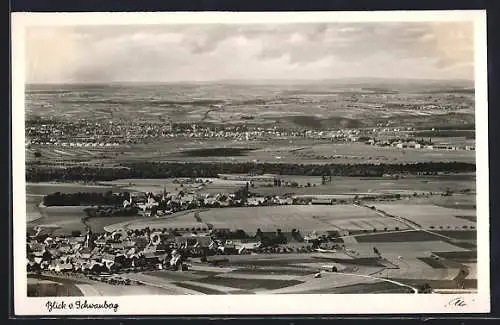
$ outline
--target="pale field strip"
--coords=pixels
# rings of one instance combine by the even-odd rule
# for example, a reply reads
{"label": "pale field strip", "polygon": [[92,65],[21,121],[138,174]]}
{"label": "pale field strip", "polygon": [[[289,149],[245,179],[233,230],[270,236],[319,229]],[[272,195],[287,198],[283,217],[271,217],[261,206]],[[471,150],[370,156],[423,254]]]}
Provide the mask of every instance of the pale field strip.
{"label": "pale field strip", "polygon": [[[297,146],[283,147],[274,147],[271,141],[258,146],[252,145],[253,150],[240,157],[238,156],[228,157],[239,161],[243,160],[256,159],[266,161],[278,161],[277,156],[291,160],[298,159],[311,163],[325,163],[327,158],[339,163],[344,161],[361,162],[379,161],[384,162],[421,162],[429,160],[444,161],[455,161],[473,162],[475,158],[475,151],[453,150],[436,150],[407,148],[403,149],[388,147],[371,146],[357,143],[341,144],[319,144],[311,146],[299,151],[294,151]],[[41,159],[68,159],[72,158],[84,160],[103,154],[114,154],[118,156],[105,158],[119,161],[132,160],[139,157],[146,158],[161,158],[167,161],[227,161],[227,157],[186,157],[182,156],[181,150],[205,148],[208,144],[202,143],[194,143],[188,148],[180,148],[168,143],[158,148],[152,145],[140,146],[136,145],[126,152],[122,149],[110,147],[86,148],[61,147],[64,151],[38,144],[39,151],[43,154]],[[35,159],[31,150],[29,160]],[[247,143],[241,142],[243,146],[248,147]],[[234,146],[240,146],[239,142],[235,142]]]}
{"label": "pale field strip", "polygon": [[76,287],[81,291],[84,296],[102,296],[102,293],[94,286],[87,284],[75,284]]}
{"label": "pale field strip", "polygon": [[305,282],[303,283],[279,289],[262,291],[255,293],[274,294],[299,293],[311,290],[322,289],[332,289],[353,284],[368,283],[375,283],[381,281],[374,277],[363,277],[350,274],[336,273],[321,273],[322,277],[318,278],[314,278],[314,275],[307,276],[302,278]]}
{"label": "pale field strip", "polygon": [[231,272],[237,269],[238,268],[224,267],[215,267],[204,265],[191,265],[190,270],[195,271],[201,271],[223,273]]}
{"label": "pale field strip", "polygon": [[[30,187],[41,187],[43,190],[44,186],[49,188],[53,186],[59,187],[76,188],[80,190],[80,191],[84,191],[85,189],[100,188],[109,188],[109,186],[96,184],[71,183],[59,182],[26,182],[26,188],[29,190]],[[53,192],[52,188],[45,194],[53,193]]]}
{"label": "pale field strip", "polygon": [[[362,266],[353,264],[351,265],[345,264],[345,270],[338,273],[354,273],[349,271],[354,269],[354,266],[356,269],[356,274],[367,275],[373,275],[387,268],[386,266]],[[333,263],[326,261],[321,262],[315,262],[299,263],[289,264],[292,266],[309,269],[312,272],[317,271],[326,267],[336,266],[338,264],[342,265],[342,263],[334,262]],[[301,276],[303,280],[305,276]]]}
{"label": "pale field strip", "polygon": [[347,236],[342,238],[345,245],[346,244],[356,244],[357,242],[356,238],[352,236]]}
{"label": "pale field strip", "polygon": [[104,296],[111,296],[109,297],[118,296],[138,296],[161,295],[174,294],[170,288],[166,287],[151,285],[145,285],[141,286],[133,285],[127,286],[119,285],[121,286],[112,285],[104,283],[96,283],[91,285]]}
{"label": "pale field strip", "polygon": [[27,280],[27,284],[29,285],[46,284],[56,284],[59,282],[52,281],[50,280],[40,279],[28,277]]}
{"label": "pale field strip", "polygon": [[204,223],[199,223],[194,220],[192,222],[188,221],[174,221],[170,223],[150,221],[148,221],[141,223],[136,223],[138,224],[131,223],[125,226],[126,231],[127,230],[143,229],[145,225],[151,228],[163,228],[167,227],[176,229],[174,228],[185,230],[183,229],[189,228],[190,230],[194,227],[195,228],[207,228],[207,225]]}
{"label": "pale field strip", "polygon": [[378,209],[395,216],[406,218],[419,224],[427,228],[432,226],[437,228],[441,226],[448,226],[459,227],[464,226],[471,227],[476,227],[476,223],[463,219],[454,216],[476,216],[476,210],[456,209],[447,208],[431,205],[386,204],[374,204]]}
{"label": "pale field strip", "polygon": [[280,274],[258,274],[252,273],[248,272],[250,273],[223,273],[215,276],[219,278],[238,279],[255,279],[276,280],[299,280],[303,278],[303,276]]}
{"label": "pale field strip", "polygon": [[228,258],[230,263],[243,263],[251,265],[252,261],[266,261],[273,262],[273,264],[279,264],[284,261],[300,259],[301,260],[310,260],[314,261],[317,257],[324,258],[346,258],[350,259],[350,257],[340,252],[338,253],[321,253],[305,254],[299,253],[277,254],[267,254],[245,255],[229,255],[224,257]]}
{"label": "pale field strip", "polygon": [[139,281],[150,287],[156,287],[166,291],[163,294],[181,295],[186,294],[190,295],[197,294],[201,294],[196,291],[184,288],[179,287],[169,283],[169,282],[164,279],[153,276],[148,275],[141,273],[130,273],[122,275],[123,278],[127,278],[135,281]]}
{"label": "pale field strip", "polygon": [[[182,283],[199,287],[215,290],[229,294],[232,292],[236,292],[243,291],[241,290],[248,291],[247,290],[226,286],[213,284],[205,283],[201,281],[182,281]],[[199,294],[203,294],[203,293],[195,291]]]}
{"label": "pale field strip", "polygon": [[[392,278],[411,279],[441,280],[446,280],[450,281],[454,279],[459,273],[460,269],[449,268],[435,269],[431,267],[424,268],[420,269],[414,269],[412,266],[411,268],[391,269],[386,269],[376,274],[376,276]],[[411,262],[409,262],[410,265],[415,266]]]}
{"label": "pale field strip", "polygon": [[[378,230],[393,229],[406,230],[410,228],[402,220],[381,216],[369,209],[352,206],[344,206],[336,205],[332,206],[295,206],[236,208],[214,209],[199,212],[202,223],[196,222],[193,211],[180,216],[173,216],[157,219],[140,220],[127,222],[129,230],[147,226],[161,228],[200,228],[207,227],[208,222],[218,228],[242,229],[253,233],[258,227],[263,231],[274,231],[279,228],[286,232],[296,228],[302,231],[323,230]],[[424,227],[445,225],[462,226],[475,226],[474,222],[454,217],[454,215],[467,215],[472,216],[476,213],[471,210],[451,209],[428,205],[392,205],[377,204],[378,208],[398,217],[402,216],[420,224]],[[114,225],[107,228],[115,228],[120,225]]]}
{"label": "pale field strip", "polygon": [[[162,288],[151,286],[118,286],[105,283],[84,278],[78,278],[78,280],[85,283],[73,283],[83,294],[85,296],[111,296],[144,295],[150,295],[167,294],[170,292]],[[66,276],[50,275],[56,278],[67,279],[71,279],[71,277]],[[35,280],[38,281],[50,283],[60,283],[56,280],[52,281],[46,280]],[[28,281],[32,281],[34,280],[28,277]]]}
{"label": "pale field strip", "polygon": [[57,149],[53,149],[54,152],[60,154],[67,156],[76,156],[76,154],[72,152],[59,150]]}
{"label": "pale field strip", "polygon": [[[396,244],[388,242],[364,243],[351,244],[348,248],[354,250],[362,256],[369,255],[373,256],[373,247],[376,247],[384,257],[388,258],[390,263],[395,263],[399,266],[405,266],[407,261],[412,260],[417,264],[415,265],[422,268],[426,268],[430,267],[423,262],[416,260],[420,257],[430,257],[435,252],[457,252],[468,251],[468,250],[440,241],[426,241],[424,242],[399,242]],[[403,257],[404,261],[398,261],[399,257]]]}

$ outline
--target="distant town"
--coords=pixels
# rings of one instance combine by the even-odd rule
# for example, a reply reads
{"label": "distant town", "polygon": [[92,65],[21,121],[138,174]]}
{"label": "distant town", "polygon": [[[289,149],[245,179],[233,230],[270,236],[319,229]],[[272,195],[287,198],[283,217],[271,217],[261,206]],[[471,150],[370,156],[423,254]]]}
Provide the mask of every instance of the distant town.
{"label": "distant town", "polygon": [[[93,122],[82,120],[75,122],[59,121],[51,119],[27,120],[26,131],[27,145],[51,145],[65,147],[93,148],[98,147],[118,147],[125,144],[133,144],[166,138],[217,139],[243,141],[258,141],[276,139],[315,139],[330,140],[334,142],[361,142],[367,144],[379,146],[390,146],[401,148],[459,150],[474,150],[475,146],[469,145],[460,146],[441,144],[434,144],[431,137],[419,137],[414,135],[424,131],[409,127],[395,127],[381,126],[373,128],[354,128],[330,130],[296,129],[274,127],[254,127],[245,125],[235,126],[202,126],[195,123],[189,124],[156,123],[149,121],[124,123],[111,121],[107,122]],[[426,133],[439,135],[438,131],[433,128]]]}

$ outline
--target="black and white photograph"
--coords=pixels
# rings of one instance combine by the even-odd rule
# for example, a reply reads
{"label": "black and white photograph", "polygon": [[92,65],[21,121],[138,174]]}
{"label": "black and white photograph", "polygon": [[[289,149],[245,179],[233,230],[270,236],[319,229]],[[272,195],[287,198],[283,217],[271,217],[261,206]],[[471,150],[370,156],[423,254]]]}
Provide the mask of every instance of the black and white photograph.
{"label": "black and white photograph", "polygon": [[145,313],[160,314],[226,313],[367,312],[485,312],[489,309],[488,184],[485,13],[480,11],[385,13],[266,13],[18,14],[13,19],[14,236],[16,309],[27,314]]}

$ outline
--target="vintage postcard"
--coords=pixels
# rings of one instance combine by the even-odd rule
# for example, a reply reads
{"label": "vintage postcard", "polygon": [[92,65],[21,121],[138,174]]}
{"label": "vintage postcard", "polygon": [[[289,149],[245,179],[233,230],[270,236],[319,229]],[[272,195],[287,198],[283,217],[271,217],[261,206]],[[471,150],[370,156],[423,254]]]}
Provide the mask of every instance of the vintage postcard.
{"label": "vintage postcard", "polygon": [[490,311],[489,276],[488,121],[485,11],[410,11],[400,12],[218,13],[16,13],[12,15],[13,163],[14,211],[13,215],[15,315],[163,315],[425,313],[473,313]]}

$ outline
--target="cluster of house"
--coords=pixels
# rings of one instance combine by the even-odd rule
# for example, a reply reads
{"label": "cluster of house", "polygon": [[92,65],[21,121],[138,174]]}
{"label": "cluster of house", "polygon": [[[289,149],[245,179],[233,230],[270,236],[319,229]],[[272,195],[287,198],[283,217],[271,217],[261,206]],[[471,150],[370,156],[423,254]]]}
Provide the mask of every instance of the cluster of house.
{"label": "cluster of house", "polygon": [[118,147],[121,145],[117,142],[93,142],[95,141],[87,142],[80,142],[76,141],[72,142],[62,142],[52,138],[47,141],[41,141],[36,139],[28,140],[25,144],[26,146],[35,145],[50,145],[63,147],[70,148],[103,148]]}
{"label": "cluster of house", "polygon": [[229,240],[220,240],[208,233],[201,234],[187,233],[181,235],[165,231],[152,231],[148,229],[132,231],[117,231],[112,233],[94,234],[88,232],[85,236],[71,237],[62,236],[58,237],[37,235],[30,238],[27,243],[27,271],[79,272],[88,274],[117,273],[121,271],[155,269],[186,270],[188,266],[185,261],[187,257],[201,257],[222,254],[244,254],[260,247],[260,242],[245,242]]}
{"label": "cluster of house", "polygon": [[123,205],[124,208],[134,207],[138,208],[140,214],[147,217],[154,216],[159,217],[172,214],[176,212],[200,208],[218,208],[225,207],[242,206],[243,203],[241,199],[236,199],[235,194],[233,193],[200,194],[194,193],[186,193],[181,191],[176,194],[169,193],[164,195],[159,199],[152,193],[137,193],[131,194],[129,200],[124,200]]}
{"label": "cluster of house", "polygon": [[465,145],[461,146],[449,144],[432,144],[424,143],[417,141],[410,140],[408,141],[386,141],[380,140],[370,139],[364,143],[366,144],[383,147],[393,147],[401,149],[406,149],[404,148],[413,149],[417,149],[440,150],[462,150],[471,151],[475,150],[475,147],[470,145]]}
{"label": "cluster of house", "polygon": [[[363,135],[380,133],[387,129],[374,129],[369,131],[351,128],[344,128],[332,130],[296,129],[283,129],[276,126],[268,127],[231,126],[221,127],[202,126],[197,124],[173,125],[169,122],[153,122],[143,121],[125,122],[121,121],[91,122],[83,120],[75,122],[57,121],[29,121],[26,130],[27,145],[35,144],[42,145],[52,145],[64,147],[83,147],[88,148],[117,147],[123,144],[136,143],[141,139],[150,138],[173,137],[181,137],[211,139],[230,139],[242,141],[257,140],[277,138],[297,138],[328,139],[336,141],[357,141]],[[390,131],[398,133],[406,130],[395,128]]]}
{"label": "cluster of house", "polygon": [[[188,190],[185,186],[186,191],[181,191],[177,193],[168,193],[164,190],[162,195],[156,195],[152,193],[131,193],[129,199],[123,201],[123,208],[136,207],[141,215],[148,217],[154,216],[160,217],[183,211],[204,208],[247,207],[288,205],[305,205],[314,204],[321,205],[344,204],[357,199],[370,200],[390,200],[396,198],[393,194],[381,195],[345,195],[339,198],[322,195],[296,195],[292,194],[276,195],[258,196],[250,192],[244,197],[238,197],[236,193],[198,193]],[[275,178],[271,175],[260,176],[259,181],[263,184],[269,184],[269,186],[298,187],[296,183]],[[247,180],[249,184],[256,180],[255,176],[233,175],[220,175],[221,178],[228,179]],[[305,186],[314,186],[310,184]]]}

